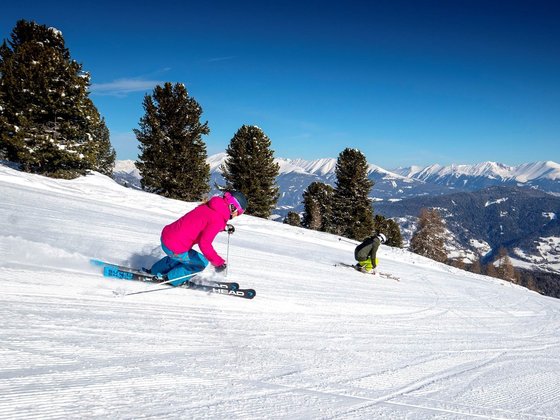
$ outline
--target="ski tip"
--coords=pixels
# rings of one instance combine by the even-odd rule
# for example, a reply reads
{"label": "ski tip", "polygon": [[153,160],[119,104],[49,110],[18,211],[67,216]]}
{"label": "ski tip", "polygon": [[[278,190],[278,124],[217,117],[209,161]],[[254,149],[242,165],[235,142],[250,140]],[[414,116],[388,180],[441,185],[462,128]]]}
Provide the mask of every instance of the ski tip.
{"label": "ski tip", "polygon": [[90,258],[90,264],[94,265],[95,266],[102,266],[106,264],[102,261],[101,260],[92,258],[91,260]]}

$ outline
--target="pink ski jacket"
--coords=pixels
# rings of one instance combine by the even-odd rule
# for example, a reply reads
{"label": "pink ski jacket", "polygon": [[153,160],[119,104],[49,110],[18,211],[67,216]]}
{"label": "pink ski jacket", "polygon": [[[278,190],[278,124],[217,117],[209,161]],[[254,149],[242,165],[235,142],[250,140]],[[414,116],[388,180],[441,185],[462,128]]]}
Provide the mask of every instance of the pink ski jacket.
{"label": "pink ski jacket", "polygon": [[164,245],[176,254],[180,254],[188,251],[197,243],[200,250],[212,265],[217,267],[225,263],[224,259],[220,257],[213,247],[212,243],[218,233],[224,231],[227,222],[230,218],[230,213],[229,208],[223,197],[215,196],[206,203],[200,205],[174,222],[164,227],[161,238]]}

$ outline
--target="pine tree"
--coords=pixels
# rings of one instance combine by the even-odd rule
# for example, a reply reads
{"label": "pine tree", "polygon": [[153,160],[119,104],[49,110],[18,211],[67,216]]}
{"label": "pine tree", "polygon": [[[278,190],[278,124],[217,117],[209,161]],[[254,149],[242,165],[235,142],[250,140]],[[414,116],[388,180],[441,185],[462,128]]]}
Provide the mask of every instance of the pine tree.
{"label": "pine tree", "polygon": [[388,219],[381,215],[375,215],[374,220],[374,231],[385,234],[387,238],[386,245],[399,248],[403,246],[401,232],[398,223],[391,219]]}
{"label": "pine tree", "polygon": [[301,225],[301,220],[299,214],[295,212],[288,212],[288,213],[283,222],[284,224],[288,224],[292,226],[300,227]]}
{"label": "pine tree", "polygon": [[[99,136],[103,122],[89,95],[90,75],[82,70],[82,65],[72,60],[61,33],[55,29],[20,19],[13,30],[9,42],[4,41],[0,49],[0,147],[3,157],[19,164],[23,170],[56,177],[70,178],[83,174],[89,169],[111,166],[110,157],[113,151],[107,138]],[[101,157],[106,161],[102,164],[97,160]]]}
{"label": "pine tree", "polygon": [[275,207],[279,196],[279,189],[276,183],[276,178],[279,173],[279,165],[274,162],[274,156],[271,148],[271,141],[261,129],[255,126],[249,126],[243,125],[234,135],[226,151],[228,156],[221,168],[223,176],[226,181],[226,189],[239,190],[245,194],[249,203],[247,213],[259,217],[268,218]]}
{"label": "pine tree", "polygon": [[534,278],[530,273],[526,273],[520,277],[520,283],[530,290],[536,291],[540,293],[541,293],[537,284],[537,283]]}
{"label": "pine tree", "polygon": [[304,211],[302,223],[303,226],[309,229],[327,232],[332,231],[332,206],[334,191],[333,186],[319,182],[312,182],[303,193],[303,199]]}
{"label": "pine tree", "polygon": [[334,233],[356,240],[362,240],[372,234],[374,225],[373,216],[373,210],[369,196],[373,183],[368,177],[368,165],[365,157],[359,150],[347,148],[339,154],[336,166],[336,175],[337,179],[333,199],[333,219]]}
{"label": "pine tree", "polygon": [[411,251],[418,254],[432,259],[439,262],[444,262],[448,259],[445,250],[445,225],[439,213],[436,209],[422,209],[419,218],[417,228],[411,239],[410,246]]}
{"label": "pine tree", "polygon": [[115,150],[111,147],[109,130],[106,125],[103,117],[100,121],[92,130],[95,136],[99,140],[95,143],[97,147],[95,163],[92,169],[112,178],[116,154]]}
{"label": "pine tree", "polygon": [[387,219],[387,231],[386,235],[388,239],[386,244],[393,247],[403,248],[403,243],[402,236],[399,224],[395,221],[391,219]]}
{"label": "pine tree", "polygon": [[146,191],[153,192],[166,197],[189,201],[202,201],[209,190],[210,169],[206,161],[207,155],[206,146],[202,139],[203,135],[209,134],[208,122],[200,123],[202,109],[195,99],[189,96],[186,87],[179,83],[173,85],[168,82],[163,87],[158,85],[154,89],[152,95],[146,95],[143,102],[145,114],[140,121],[140,129],[133,130],[140,144],[140,152],[137,167],[142,177],[141,184]]}

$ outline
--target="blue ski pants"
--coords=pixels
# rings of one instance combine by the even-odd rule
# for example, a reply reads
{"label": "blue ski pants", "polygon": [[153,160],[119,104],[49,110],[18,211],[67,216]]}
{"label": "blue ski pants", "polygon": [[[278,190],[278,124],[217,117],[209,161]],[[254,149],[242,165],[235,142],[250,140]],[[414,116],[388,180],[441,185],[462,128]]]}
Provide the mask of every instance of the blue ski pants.
{"label": "blue ski pants", "polygon": [[150,270],[152,274],[157,275],[159,274],[166,275],[169,280],[178,279],[169,283],[170,285],[177,286],[190,280],[192,274],[200,272],[205,269],[209,262],[202,254],[192,249],[186,252],[180,254],[176,254],[168,248],[162,243],[162,248],[166,255],[152,266]]}

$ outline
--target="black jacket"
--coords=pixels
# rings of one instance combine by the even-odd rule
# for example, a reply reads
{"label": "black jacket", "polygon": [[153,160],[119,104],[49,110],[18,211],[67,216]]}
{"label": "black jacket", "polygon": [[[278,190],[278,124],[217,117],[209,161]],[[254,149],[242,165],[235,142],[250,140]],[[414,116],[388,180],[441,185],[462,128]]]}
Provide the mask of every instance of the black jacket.
{"label": "black jacket", "polygon": [[376,254],[379,247],[381,243],[380,239],[376,236],[371,237],[367,238],[359,245],[355,249],[355,259],[358,261],[363,261],[371,258],[372,263],[374,268],[376,267]]}

